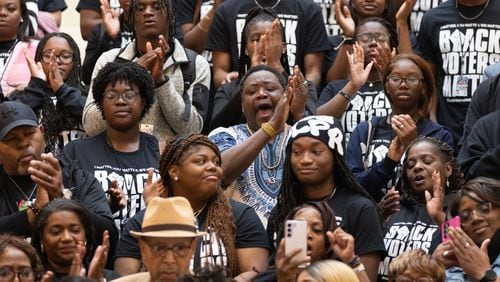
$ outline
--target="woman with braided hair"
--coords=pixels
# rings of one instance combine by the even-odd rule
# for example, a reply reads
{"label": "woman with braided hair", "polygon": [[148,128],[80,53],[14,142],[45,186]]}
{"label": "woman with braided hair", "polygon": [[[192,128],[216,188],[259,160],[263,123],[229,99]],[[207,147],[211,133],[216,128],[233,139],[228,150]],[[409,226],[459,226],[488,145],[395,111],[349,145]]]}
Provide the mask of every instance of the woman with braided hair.
{"label": "woman with braided hair", "polygon": [[[264,228],[253,209],[241,203],[229,200],[220,186],[222,177],[221,158],[219,150],[205,135],[193,134],[186,137],[177,137],[166,146],[160,158],[159,167],[161,178],[153,185],[144,189],[166,189],[166,197],[182,196],[188,199],[197,218],[199,228],[208,232],[198,241],[193,264],[194,269],[206,266],[207,264],[220,265],[227,268],[228,274],[232,277],[240,275],[246,279],[250,279],[252,274],[253,269],[263,270],[267,267],[268,249],[270,248]],[[139,247],[136,239],[128,234],[130,230],[140,231],[144,214],[144,210],[135,215],[123,229],[116,256],[115,269],[123,275],[125,270],[138,272],[140,265]]]}
{"label": "woman with braided hair", "polygon": [[40,41],[37,47],[34,59],[26,53],[26,58],[31,74],[31,78],[26,88],[20,91],[13,92],[7,99],[21,102],[30,106],[39,117],[45,130],[46,151],[58,153],[70,141],[86,136],[81,124],[82,113],[86,98],[86,91],[80,80],[80,73],[81,67],[80,54],[78,46],[72,37],[65,33],[51,33],[44,36]]}
{"label": "woman with braided hair", "polygon": [[355,241],[355,253],[360,257],[370,281],[375,281],[380,260],[385,250],[382,238],[382,227],[374,200],[369,195],[356,181],[344,161],[344,135],[339,121],[330,116],[310,116],[300,120],[290,129],[286,142],[285,157],[282,180],[276,206],[269,220],[267,231],[271,238],[281,229],[289,212],[307,201],[326,201],[334,211],[337,225],[354,237]]}

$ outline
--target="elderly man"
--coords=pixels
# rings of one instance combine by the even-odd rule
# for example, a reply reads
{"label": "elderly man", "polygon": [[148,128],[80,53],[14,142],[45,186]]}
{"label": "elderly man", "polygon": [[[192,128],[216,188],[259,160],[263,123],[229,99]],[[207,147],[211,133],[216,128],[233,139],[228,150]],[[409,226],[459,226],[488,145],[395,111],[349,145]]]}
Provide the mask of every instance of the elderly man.
{"label": "elderly man", "polygon": [[[70,198],[78,201],[85,205],[91,212],[96,234],[101,234],[105,230],[109,230],[111,242],[117,242],[118,232],[114,226],[111,214],[104,192],[95,178],[88,173],[69,164],[61,163],[50,153],[43,153],[45,146],[43,128],[39,124],[36,116],[29,106],[19,102],[3,102],[0,107],[0,233],[6,232],[15,234],[19,236],[30,237],[32,232],[32,227],[41,208],[54,199],[60,197]],[[97,244],[101,243],[102,238],[98,237]],[[110,252],[114,254],[114,243]]]}
{"label": "elderly man", "polygon": [[165,198],[155,197],[151,201],[146,209],[141,232],[131,231],[130,234],[138,239],[143,262],[149,272],[142,272],[126,276],[114,281],[118,282],[137,281],[176,281],[178,276],[185,274],[189,272],[190,261],[194,254],[196,246],[196,242],[195,238],[204,235],[206,232],[199,232],[195,223],[196,221],[193,211],[187,199],[183,197],[175,197]]}

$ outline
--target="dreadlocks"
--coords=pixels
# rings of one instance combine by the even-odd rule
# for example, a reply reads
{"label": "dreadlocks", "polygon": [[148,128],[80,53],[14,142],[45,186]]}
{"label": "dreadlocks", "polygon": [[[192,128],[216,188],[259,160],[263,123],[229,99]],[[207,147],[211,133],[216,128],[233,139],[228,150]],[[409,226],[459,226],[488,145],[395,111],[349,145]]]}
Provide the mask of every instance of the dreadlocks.
{"label": "dreadlocks", "polygon": [[[49,95],[45,95],[39,116],[41,116],[41,121],[46,133],[44,136],[46,144],[46,152],[56,151],[56,147],[60,133],[65,130],[73,129],[79,127],[81,120],[81,114],[76,114],[69,109],[63,106],[55,106],[53,101]],[[81,63],[79,47],[72,37],[66,33],[58,32],[46,34],[38,44],[35,54],[34,60],[37,62],[42,62],[42,53],[45,46],[49,39],[56,37],[65,39],[73,53],[72,62],[73,67],[70,72],[64,83],[71,87],[75,88],[81,91],[82,95],[86,96],[86,91],[80,79]]]}
{"label": "dreadlocks", "polygon": [[415,200],[415,197],[412,193],[412,191],[409,187],[409,183],[406,171],[408,163],[407,160],[410,149],[417,144],[422,143],[428,143],[434,146],[439,156],[440,160],[444,163],[450,162],[452,168],[452,172],[448,179],[449,184],[445,189],[445,193],[455,192],[463,188],[464,184],[464,177],[459,164],[457,160],[454,156],[454,152],[452,147],[446,143],[432,137],[421,136],[413,141],[409,146],[406,151],[405,157],[403,161],[403,165],[402,174],[401,178],[398,184],[398,190],[402,191],[402,198]]}
{"label": "dreadlocks", "polygon": [[[287,216],[295,207],[304,204],[307,200],[305,196],[303,187],[293,172],[291,160],[292,146],[288,146],[284,165],[282,181],[277,199],[277,203],[269,220],[267,230],[269,238],[272,239],[275,233],[279,231]],[[376,204],[372,197],[360,186],[349,169],[343,157],[335,150],[331,150],[333,155],[334,163],[333,178],[338,189],[349,189],[371,200],[376,207]]]}
{"label": "dreadlocks", "polygon": [[[235,239],[236,229],[229,200],[220,186],[218,186],[215,195],[207,202],[208,212],[205,225],[207,229],[210,228],[219,236],[224,245],[228,259],[228,272],[231,277],[237,276],[238,270],[238,263],[236,253]],[[205,135],[197,134],[192,134],[186,137],[177,137],[167,144],[161,155],[159,163],[159,170],[163,184],[167,189],[167,197],[174,197],[172,189],[170,189],[172,180],[167,170],[173,165],[179,165],[188,157],[190,149],[195,146],[206,146],[213,150],[220,159],[220,152],[216,145],[209,140]],[[221,247],[216,240],[219,253],[223,253]],[[213,247],[210,244],[211,252]]]}
{"label": "dreadlocks", "polygon": [[[257,8],[250,9],[245,19],[245,24],[243,28],[241,39],[240,51],[239,62],[239,78],[241,79],[250,67],[251,58],[247,55],[246,50],[248,44],[247,39],[249,34],[249,30],[258,22],[272,22],[276,19],[278,19],[278,17],[271,9],[267,8]],[[280,61],[285,71],[288,72],[289,68],[288,56],[287,56],[286,52],[281,56]],[[281,24],[282,37],[283,42],[285,38],[284,30],[283,26]]]}
{"label": "dreadlocks", "polygon": [[135,85],[139,90],[139,94],[144,105],[143,109],[141,113],[141,118],[143,118],[152,106],[155,98],[154,92],[155,86],[152,78],[148,71],[141,66],[134,62],[128,61],[122,62],[108,62],[99,72],[93,81],[92,92],[94,96],[94,103],[96,104],[105,119],[102,105],[103,105],[104,94],[106,87],[110,84],[114,85],[119,82],[125,82],[130,85]]}
{"label": "dreadlocks", "polygon": [[[175,34],[175,26],[176,28],[175,19],[175,14],[170,0],[157,0],[157,7],[163,11],[166,15],[169,23],[168,32],[167,38],[168,42],[172,42]],[[130,24],[133,28],[133,38],[137,39],[137,35],[135,29],[135,16],[140,14],[143,12],[140,6],[140,0],[132,0],[130,4],[129,13],[129,20]]]}

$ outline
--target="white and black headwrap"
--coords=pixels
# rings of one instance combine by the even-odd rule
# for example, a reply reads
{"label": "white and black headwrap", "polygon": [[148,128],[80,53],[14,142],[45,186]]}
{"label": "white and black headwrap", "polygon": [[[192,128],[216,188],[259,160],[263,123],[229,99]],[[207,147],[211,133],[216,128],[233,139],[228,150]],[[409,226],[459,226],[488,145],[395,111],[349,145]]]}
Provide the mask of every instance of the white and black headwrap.
{"label": "white and black headwrap", "polygon": [[326,144],[331,149],[335,151],[342,156],[344,155],[344,133],[340,122],[331,116],[320,115],[318,116],[308,116],[296,122],[289,132],[286,142],[287,150],[292,142],[299,137],[311,137],[319,140]]}

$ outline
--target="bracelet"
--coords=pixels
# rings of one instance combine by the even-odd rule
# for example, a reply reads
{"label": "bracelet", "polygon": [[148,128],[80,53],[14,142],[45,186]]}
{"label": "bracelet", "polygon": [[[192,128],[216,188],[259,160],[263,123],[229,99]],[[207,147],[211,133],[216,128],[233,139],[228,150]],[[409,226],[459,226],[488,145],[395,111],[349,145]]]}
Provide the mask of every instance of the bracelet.
{"label": "bracelet", "polygon": [[338,45],[333,48],[336,52],[337,51],[345,44],[349,45],[353,45],[355,41],[354,40],[353,38],[348,36],[342,35],[342,40]]}
{"label": "bracelet", "polygon": [[360,257],[358,255],[354,255],[356,256],[348,263],[347,263],[350,267],[354,269],[355,268],[356,268],[360,265],[362,264],[361,261]]}
{"label": "bracelet", "polygon": [[169,76],[164,75],[164,81],[159,83],[155,83],[156,88],[158,88],[162,86],[168,82],[169,80]]}
{"label": "bracelet", "polygon": [[29,201],[28,204],[28,208],[32,210],[32,212],[36,215],[34,216],[38,216],[38,215],[40,211],[40,210],[36,204],[36,200],[32,200],[34,201]]}
{"label": "bracelet", "polygon": [[339,94],[340,95],[350,102],[353,100],[354,96],[353,97],[349,96],[341,90],[336,94]]}
{"label": "bracelet", "polygon": [[278,134],[275,129],[274,129],[270,123],[266,122],[261,125],[262,130],[272,139]]}
{"label": "bracelet", "polygon": [[[209,26],[208,28],[203,27],[202,24],[203,20],[211,22],[211,17],[207,15],[201,19],[200,22],[198,22],[197,26],[201,29],[199,30],[205,31],[203,32],[208,33],[208,31],[210,27],[210,25],[211,23],[208,24]],[[207,19],[209,20],[204,20]]]}
{"label": "bracelet", "polygon": [[208,29],[203,28],[201,24],[201,20],[197,25],[200,30],[206,33],[210,32],[208,30]]}

